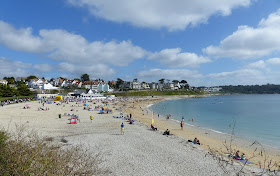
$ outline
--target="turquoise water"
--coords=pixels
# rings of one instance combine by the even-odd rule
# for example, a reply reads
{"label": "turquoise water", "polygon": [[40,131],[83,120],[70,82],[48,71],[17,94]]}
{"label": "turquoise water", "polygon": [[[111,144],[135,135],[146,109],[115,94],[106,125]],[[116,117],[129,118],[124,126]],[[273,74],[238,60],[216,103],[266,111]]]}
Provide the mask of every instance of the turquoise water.
{"label": "turquoise water", "polygon": [[[157,114],[164,116],[171,113],[171,118],[180,121],[184,115],[185,123],[191,124],[209,129],[221,133],[231,134],[235,122],[235,127],[234,131],[235,135],[247,139],[252,139],[273,147],[280,148],[280,95],[272,95],[224,95],[212,96],[204,98],[197,98],[174,100],[160,102],[152,106],[151,109]],[[192,122],[191,118],[194,118],[194,122]]]}

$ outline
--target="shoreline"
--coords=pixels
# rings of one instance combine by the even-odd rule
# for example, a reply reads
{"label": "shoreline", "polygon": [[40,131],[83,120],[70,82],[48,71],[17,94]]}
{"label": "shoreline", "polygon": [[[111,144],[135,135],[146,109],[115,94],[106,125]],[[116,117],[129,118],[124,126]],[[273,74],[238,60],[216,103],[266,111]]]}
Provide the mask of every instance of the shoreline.
{"label": "shoreline", "polygon": [[[270,161],[278,163],[280,163],[280,158],[279,149],[275,147],[261,144],[251,139],[247,139],[237,136],[233,136],[233,141],[231,141],[231,134],[224,133],[215,131],[215,130],[189,124],[185,123],[182,131],[177,120],[172,119],[166,120],[162,115],[159,119],[156,115],[154,124],[158,129],[163,131],[170,128],[172,134],[182,137],[186,140],[193,140],[196,136],[203,145],[199,146],[209,152],[214,151],[221,154],[225,153],[224,154],[238,150],[246,154],[246,158],[255,163],[257,167],[264,167],[264,162]],[[134,109],[127,107],[124,109],[127,114],[132,114],[135,119],[143,123],[148,127],[151,125],[152,113],[150,109],[149,109],[152,105],[162,101],[174,100],[188,98],[194,98],[207,97],[205,96],[171,96],[173,97],[165,96],[159,96],[157,97],[151,98],[144,103],[142,102],[134,104]],[[141,110],[138,106],[142,106],[144,105],[146,112]]]}

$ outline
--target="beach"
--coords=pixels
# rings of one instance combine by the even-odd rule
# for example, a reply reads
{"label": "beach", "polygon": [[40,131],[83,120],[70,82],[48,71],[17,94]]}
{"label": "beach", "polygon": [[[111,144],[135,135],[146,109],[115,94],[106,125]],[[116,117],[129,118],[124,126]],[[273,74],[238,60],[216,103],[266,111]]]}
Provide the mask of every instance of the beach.
{"label": "beach", "polygon": [[[217,132],[203,128],[198,127],[193,125],[194,124],[190,121],[185,122],[184,128],[182,130],[178,121],[168,120],[164,117],[158,117],[155,113],[154,120],[154,124],[158,129],[163,130],[169,129],[173,135],[179,136],[187,140],[193,140],[195,137],[199,139],[202,144],[200,147],[208,151],[217,151],[223,153],[228,153],[230,147],[232,151],[240,150],[242,153],[246,153],[246,157],[256,164],[257,167],[264,167],[264,161],[272,161],[272,163],[278,163],[278,168],[280,161],[280,154],[279,149],[271,147],[253,140],[250,140]],[[195,98],[192,96],[165,96],[163,97],[156,97],[145,102],[145,103],[141,102],[135,103],[133,107],[127,107],[126,110],[128,113],[132,113],[136,119],[138,119],[143,122],[148,126],[152,123],[152,111],[143,111],[140,107],[148,107],[160,101],[173,100],[184,98]]]}
{"label": "beach", "polygon": [[[113,110],[113,114],[98,114],[99,111],[92,111],[84,110],[83,103],[77,103],[73,102],[58,104],[54,103],[50,104],[43,104],[50,110],[37,110],[43,105],[38,101],[28,102],[30,109],[23,109],[25,104],[13,104],[0,108],[1,128],[11,131],[15,131],[17,126],[24,125],[27,130],[31,130],[38,133],[41,137],[49,137],[53,138],[52,142],[66,148],[73,145],[79,145],[88,149],[91,154],[99,154],[102,159],[100,166],[110,170],[110,175],[224,175],[223,171],[216,160],[209,153],[209,148],[217,150],[221,150],[222,143],[225,136],[203,131],[186,125],[182,131],[177,122],[167,121],[167,119],[155,117],[155,125],[159,131],[154,131],[150,129],[151,119],[151,113],[147,112],[146,107],[159,101],[177,98],[186,98],[188,97],[173,97],[134,98],[113,102],[109,102],[109,106],[105,106],[102,102],[87,102],[88,106],[93,109],[97,106],[104,106]],[[127,120],[119,118],[113,118],[113,116],[120,116],[121,111],[124,116],[132,114],[132,118],[136,121],[133,125],[128,124]],[[258,173],[262,171],[256,167],[246,167],[244,169],[246,175],[253,175],[252,172]],[[71,117],[67,114],[74,114],[79,116],[80,122],[77,124],[69,124]],[[188,142],[187,139],[192,139],[197,136],[203,145],[194,145]],[[244,151],[249,156],[251,149],[245,147],[247,143],[242,143],[242,145],[238,145],[239,150]],[[166,128],[170,129],[172,135],[166,136],[161,134]],[[121,123],[124,123],[124,135],[121,135]],[[93,115],[93,121],[89,120],[91,115]],[[275,155],[275,159],[279,159],[279,155]],[[269,151],[272,155],[274,150]],[[235,166],[239,167],[237,162]],[[61,118],[58,117],[61,113]],[[236,172],[233,169],[232,173]]]}

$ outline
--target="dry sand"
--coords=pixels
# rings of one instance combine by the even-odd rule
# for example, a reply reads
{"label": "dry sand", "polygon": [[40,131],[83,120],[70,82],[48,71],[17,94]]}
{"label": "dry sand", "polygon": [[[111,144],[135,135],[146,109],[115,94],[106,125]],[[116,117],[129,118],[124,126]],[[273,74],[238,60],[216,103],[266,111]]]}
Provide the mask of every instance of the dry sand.
{"label": "dry sand", "polygon": [[[139,107],[139,105],[146,107],[148,105],[164,99],[153,98],[155,99],[138,102],[135,100],[128,100],[124,103],[110,104],[109,108],[113,109],[117,108],[126,103],[125,115],[132,113],[133,117],[137,120],[134,125],[129,125],[126,120],[113,118],[112,115],[119,116],[120,112],[115,109],[113,114],[98,114],[98,111],[91,111],[83,110],[82,103],[77,107],[70,107],[71,105],[78,106],[74,103],[60,105],[52,104],[45,104],[51,110],[45,111],[38,111],[38,108],[42,106],[38,101],[29,102],[31,109],[23,109],[24,104],[17,104],[5,106],[0,111],[1,127],[14,132],[16,125],[26,125],[27,128],[37,131],[43,137],[53,137],[55,142],[65,146],[81,144],[84,147],[89,148],[89,152],[93,154],[101,154],[103,161],[100,165],[112,171],[109,175],[225,175],[224,173],[212,156],[208,155],[207,144],[212,147],[216,145],[219,150],[218,142],[222,140],[217,136],[211,133],[205,134],[198,129],[194,130],[189,127],[185,126],[184,130],[180,130],[178,123],[171,123],[163,119],[155,119],[155,126],[159,128],[159,132],[150,130],[151,115],[142,115],[142,111]],[[81,122],[73,125],[68,124],[70,116],[63,116],[64,113],[75,114],[79,115]],[[199,146],[188,143],[186,139],[192,139],[196,135],[204,145]],[[245,166],[246,175],[251,175],[248,171],[261,172],[255,167],[247,167]],[[167,128],[171,129],[172,136],[163,136],[161,132]],[[123,121],[125,125],[125,134],[120,136],[120,125]],[[62,137],[68,141],[66,144],[61,142]],[[99,104],[88,103],[91,108]],[[90,121],[90,115],[94,116],[93,122]],[[62,114],[62,118],[58,118],[58,114]],[[74,108],[74,112],[69,110]],[[230,173],[234,174],[235,170]]]}

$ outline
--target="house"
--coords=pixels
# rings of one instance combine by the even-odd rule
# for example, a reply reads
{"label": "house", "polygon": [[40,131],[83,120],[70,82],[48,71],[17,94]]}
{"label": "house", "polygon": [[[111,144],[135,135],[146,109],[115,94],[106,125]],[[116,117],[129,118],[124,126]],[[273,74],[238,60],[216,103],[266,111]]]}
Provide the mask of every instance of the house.
{"label": "house", "polygon": [[164,83],[163,86],[165,89],[169,89],[174,90],[175,88],[173,83]]}
{"label": "house", "polygon": [[203,90],[206,92],[211,93],[218,92],[223,88],[219,87],[205,87]]}
{"label": "house", "polygon": [[36,79],[32,79],[28,82],[28,86],[29,88],[38,89],[42,89],[43,88],[43,84],[47,84],[48,82],[47,81],[43,79],[39,79],[35,78]]}
{"label": "house", "polygon": [[46,90],[47,88],[47,90],[58,89],[58,87],[56,87],[49,83],[45,83],[44,85],[43,83],[42,89]]}
{"label": "house", "polygon": [[125,89],[141,89],[141,83],[138,82],[138,81],[135,81],[131,82],[124,82],[121,86],[120,84],[120,88]]}
{"label": "house", "polygon": [[6,80],[0,80],[0,84],[3,84],[7,85],[8,83],[8,81]]}
{"label": "house", "polygon": [[150,83],[149,84],[150,89],[162,89],[163,88],[162,84],[154,82]]}
{"label": "house", "polygon": [[28,78],[26,77],[17,77],[16,76],[15,81],[21,81],[26,82],[24,81]]}
{"label": "house", "polygon": [[101,92],[112,92],[113,90],[114,89],[110,89],[109,84],[105,84],[102,83],[98,84],[98,91]]}
{"label": "house", "polygon": [[150,89],[150,87],[148,83],[142,82],[141,85],[141,89]]}

